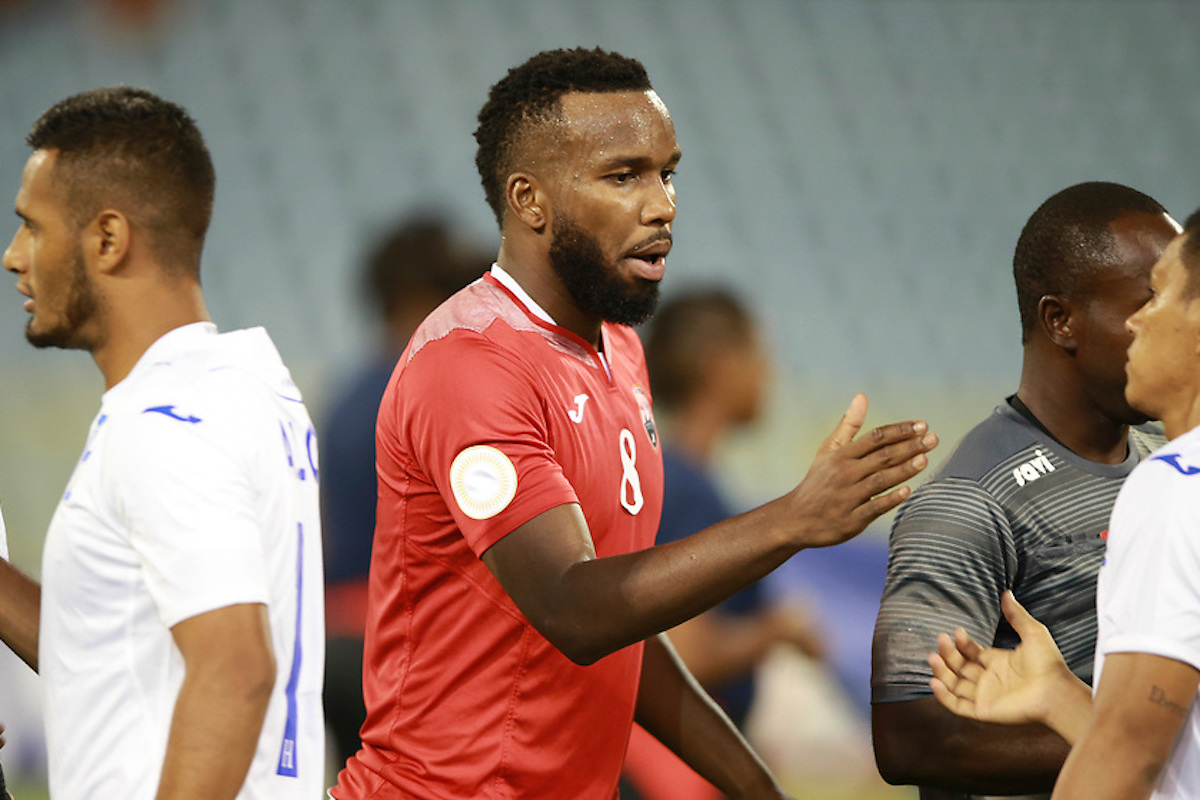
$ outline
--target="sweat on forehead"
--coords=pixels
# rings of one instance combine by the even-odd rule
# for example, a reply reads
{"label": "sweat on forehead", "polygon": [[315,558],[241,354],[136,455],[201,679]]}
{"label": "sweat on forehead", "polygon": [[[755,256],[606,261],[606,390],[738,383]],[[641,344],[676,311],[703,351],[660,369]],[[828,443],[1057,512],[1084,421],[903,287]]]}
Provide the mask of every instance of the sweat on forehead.
{"label": "sweat on forehead", "polygon": [[515,155],[536,158],[548,148],[572,142],[590,147],[602,148],[628,140],[645,138],[664,124],[671,126],[670,118],[665,106],[653,91],[609,93],[570,93],[562,97],[554,116],[527,128],[524,136],[519,138]]}

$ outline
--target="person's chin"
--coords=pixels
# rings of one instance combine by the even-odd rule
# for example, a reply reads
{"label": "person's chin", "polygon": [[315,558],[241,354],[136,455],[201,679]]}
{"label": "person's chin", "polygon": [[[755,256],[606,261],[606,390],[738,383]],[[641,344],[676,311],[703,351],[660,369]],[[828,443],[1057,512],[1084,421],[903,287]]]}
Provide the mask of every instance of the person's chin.
{"label": "person's chin", "polygon": [[1138,425],[1162,418],[1152,409],[1153,403],[1146,402],[1146,395],[1139,390],[1140,388],[1131,377],[1126,385],[1124,396],[1128,409],[1127,422],[1131,425]]}

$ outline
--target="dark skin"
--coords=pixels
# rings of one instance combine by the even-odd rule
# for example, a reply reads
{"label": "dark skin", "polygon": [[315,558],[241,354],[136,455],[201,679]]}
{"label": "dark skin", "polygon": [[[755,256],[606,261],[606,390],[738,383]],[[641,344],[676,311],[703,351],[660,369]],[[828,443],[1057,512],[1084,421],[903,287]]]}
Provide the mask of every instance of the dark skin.
{"label": "dark skin", "polygon": [[[599,559],[581,509],[575,504],[562,505],[538,515],[486,550],[481,559],[534,627],[569,658],[584,665],[637,642],[647,640],[636,719],[699,772],[733,798],[785,798],[767,770],[658,634],[709,608],[764,575],[801,549],[835,544],[853,536],[908,495],[907,487],[894,488],[926,467],[926,453],[938,440],[921,421],[888,425],[857,438],[866,414],[866,398],[859,394],[821,449],[803,482],[784,497],[670,545]],[[528,135],[524,168],[508,176],[499,264],[560,324],[598,347],[602,320],[583,311],[562,284],[549,257],[555,213],[572,218],[593,239],[610,271],[631,286],[661,277],[675,213],[675,193],[671,178],[680,154],[667,110],[653,92],[571,93],[562,98],[563,121],[553,130]]]}
{"label": "dark skin", "polygon": [[[1130,337],[1123,322],[1149,298],[1149,271],[1178,229],[1167,215],[1129,213],[1114,220],[1109,226],[1117,242],[1118,262],[1103,267],[1081,296],[1047,295],[1040,300],[1038,322],[1025,344],[1022,376],[1017,395],[1063,446],[1090,460],[1108,464],[1122,463],[1127,456],[1128,427],[1146,420],[1124,400],[1124,366]],[[931,697],[913,701],[872,705],[872,724],[876,761],[882,775],[889,783],[922,785],[924,798],[935,800],[941,794],[935,789],[982,794],[1018,794],[1050,791],[1070,749],[1059,735],[1039,724],[1012,726],[984,723],[955,716]]]}
{"label": "dark skin", "polygon": [[[728,797],[742,796],[742,787],[753,786],[767,770],[741,738],[741,734],[712,699],[708,697],[690,677],[665,634],[647,640],[643,658],[642,681],[637,702],[636,719],[647,731],[703,775],[716,776],[714,783]],[[717,738],[694,735],[707,730],[721,730],[725,739],[739,741],[749,758],[730,760]]]}
{"label": "dark skin", "polygon": [[1124,396],[1126,351],[1132,338],[1123,323],[1150,298],[1149,272],[1177,231],[1176,224],[1165,215],[1135,213],[1121,216],[1110,224],[1118,249],[1118,262],[1100,272],[1086,296],[1046,295],[1039,304],[1040,327],[1027,345],[1018,396],[1063,445],[1085,458],[1102,463],[1121,463],[1127,455],[1126,438],[1129,424],[1139,424],[1148,418],[1130,407]]}

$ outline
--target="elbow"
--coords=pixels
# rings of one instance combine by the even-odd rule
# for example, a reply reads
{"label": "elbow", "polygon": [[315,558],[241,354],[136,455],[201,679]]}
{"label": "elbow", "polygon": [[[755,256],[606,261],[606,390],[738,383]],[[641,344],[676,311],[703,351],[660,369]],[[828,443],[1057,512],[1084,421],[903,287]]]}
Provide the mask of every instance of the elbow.
{"label": "elbow", "polygon": [[582,666],[589,666],[620,648],[604,640],[602,632],[598,631],[594,620],[587,619],[580,615],[570,613],[569,609],[561,609],[554,613],[545,613],[529,619],[534,628],[554,647],[573,663]]}
{"label": "elbow", "polygon": [[596,648],[580,647],[582,648],[566,649],[559,648],[568,659],[580,666],[589,666],[595,663],[610,653]]}
{"label": "elbow", "polygon": [[241,694],[248,706],[261,708],[264,714],[269,703],[277,680],[277,667],[273,652],[268,648],[250,655],[236,672],[240,679],[237,691]]}
{"label": "elbow", "polygon": [[248,687],[248,697],[259,702],[264,706],[268,704],[275,686],[276,678],[276,674],[273,667],[268,670],[262,671]]}
{"label": "elbow", "polygon": [[589,633],[584,625],[568,625],[540,627],[535,625],[545,638],[560,652],[572,662],[581,666],[590,666],[615,650],[598,641],[595,635]]}
{"label": "elbow", "polygon": [[881,721],[882,712],[873,707],[872,742],[877,770],[884,781],[891,785],[916,785],[927,782],[929,776],[924,764],[924,760],[926,753],[920,745],[923,740],[927,746],[928,740],[924,740],[911,729],[899,730]]}
{"label": "elbow", "polygon": [[876,751],[876,763],[879,774],[887,784],[895,786],[916,785],[920,783],[918,777],[907,765],[881,757]]}
{"label": "elbow", "polygon": [[895,752],[895,748],[888,746],[881,746],[877,738],[874,744],[875,759],[878,772],[885,782],[891,785],[912,785],[918,783],[918,778],[913,768],[913,762],[902,757]]}

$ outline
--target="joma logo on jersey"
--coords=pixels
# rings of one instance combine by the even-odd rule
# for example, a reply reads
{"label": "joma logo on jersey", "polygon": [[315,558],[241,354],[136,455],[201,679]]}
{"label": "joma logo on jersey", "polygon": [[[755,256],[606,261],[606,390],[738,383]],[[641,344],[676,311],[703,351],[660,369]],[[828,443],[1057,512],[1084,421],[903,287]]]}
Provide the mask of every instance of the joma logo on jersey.
{"label": "joma logo on jersey", "polygon": [[1200,474],[1200,467],[1188,465],[1182,465],[1179,460],[1181,455],[1176,452],[1171,454],[1165,454],[1154,456],[1151,460],[1158,460],[1167,463],[1181,474],[1185,476],[1190,476]]}
{"label": "joma logo on jersey", "polygon": [[1021,464],[1011,472],[1018,486],[1023,486],[1038,479],[1043,475],[1055,471],[1055,467],[1039,448],[1035,452],[1036,458]]}

